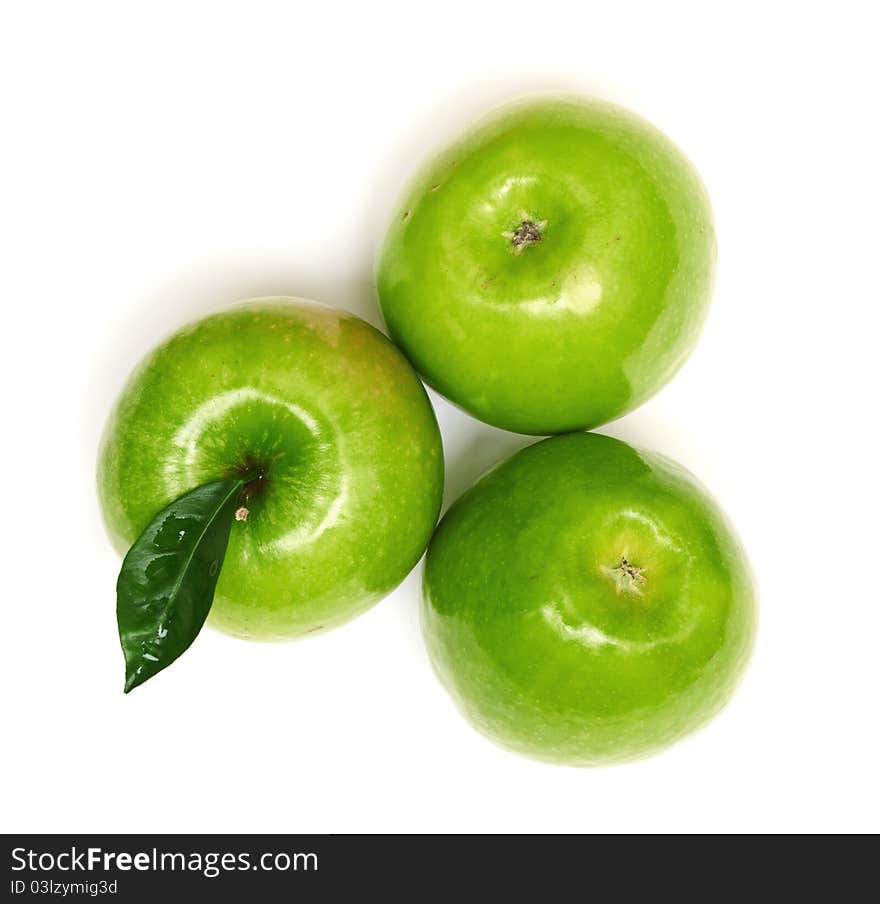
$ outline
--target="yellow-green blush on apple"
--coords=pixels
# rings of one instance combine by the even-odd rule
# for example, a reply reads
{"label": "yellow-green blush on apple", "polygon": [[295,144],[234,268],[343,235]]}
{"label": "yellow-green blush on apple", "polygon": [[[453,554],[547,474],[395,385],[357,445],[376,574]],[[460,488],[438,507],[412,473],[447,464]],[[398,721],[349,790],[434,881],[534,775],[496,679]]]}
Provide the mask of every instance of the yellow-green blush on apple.
{"label": "yellow-green blush on apple", "polygon": [[443,483],[442,446],[436,419],[424,389],[405,357],[376,329],[353,315],[299,299],[269,298],[238,305],[184,327],[148,355],[132,375],[110,415],[99,454],[98,489],[107,529],[118,551],[124,554],[158,511],[200,484],[245,474],[260,476],[247,483],[235,518],[209,618],[210,625],[238,637],[265,641],[292,638],[338,626],[379,601],[407,575],[425,550],[439,513]]}

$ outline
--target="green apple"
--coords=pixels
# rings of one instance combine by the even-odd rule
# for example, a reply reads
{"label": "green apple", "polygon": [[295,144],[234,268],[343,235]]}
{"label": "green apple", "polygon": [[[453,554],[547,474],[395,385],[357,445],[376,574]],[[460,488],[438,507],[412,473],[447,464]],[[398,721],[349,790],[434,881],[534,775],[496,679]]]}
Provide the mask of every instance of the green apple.
{"label": "green apple", "polygon": [[498,744],[535,758],[568,765],[592,765],[631,760],[657,751],[704,724],[730,700],[751,651],[756,622],[756,602],[751,574],[743,549],[719,507],[687,471],[670,460],[601,435],[576,433],[545,440],[513,455],[466,492],[445,515],[429,547],[424,574],[423,627],[431,660],[444,685],[473,724]]}
{"label": "green apple", "polygon": [[245,303],[188,325],[148,355],[128,382],[110,418],[99,456],[98,487],[106,524],[116,547],[123,553],[158,512],[175,498],[205,482],[248,472],[262,475],[249,489],[245,519],[234,523],[209,619],[213,626],[239,637],[268,640],[290,638],[339,625],[380,600],[406,576],[426,548],[439,512],[443,481],[442,445],[434,413],[421,383],[402,354],[377,330],[353,315],[301,300],[274,297]]}
{"label": "green apple", "polygon": [[626,413],[658,391],[679,369],[694,346],[708,310],[717,250],[710,204],[700,178],[685,156],[655,128],[619,107],[570,95],[537,95],[507,105],[459,139],[421,170],[403,195],[378,257],[377,278],[380,303],[390,334],[431,386],[473,415],[493,425],[523,433],[544,434],[593,427]]}

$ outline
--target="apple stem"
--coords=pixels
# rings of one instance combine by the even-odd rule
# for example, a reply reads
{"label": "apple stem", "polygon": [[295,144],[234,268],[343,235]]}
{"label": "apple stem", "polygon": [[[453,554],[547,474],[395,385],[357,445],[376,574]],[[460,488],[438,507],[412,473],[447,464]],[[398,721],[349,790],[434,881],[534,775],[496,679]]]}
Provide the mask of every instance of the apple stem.
{"label": "apple stem", "polygon": [[239,499],[239,506],[235,512],[235,520],[239,522],[246,521],[250,513],[247,503],[249,499],[260,486],[265,477],[265,472],[263,468],[253,468],[242,474],[240,477],[242,487]]}

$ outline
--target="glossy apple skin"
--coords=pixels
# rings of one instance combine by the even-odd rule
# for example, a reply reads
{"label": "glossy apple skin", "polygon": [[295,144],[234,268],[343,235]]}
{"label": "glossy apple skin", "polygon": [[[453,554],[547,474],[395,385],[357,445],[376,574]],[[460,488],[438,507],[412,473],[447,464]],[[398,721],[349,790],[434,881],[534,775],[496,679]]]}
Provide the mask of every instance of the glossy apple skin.
{"label": "glossy apple skin", "polygon": [[237,469],[265,467],[266,479],[249,503],[250,516],[234,525],[208,623],[235,636],[263,640],[291,638],[340,625],[381,599],[405,577],[425,550],[439,512],[443,482],[442,444],[433,410],[421,383],[402,354],[379,332],[355,316],[302,300],[277,298],[245,303],[199,321],[181,330],[147,356],[132,376],[111,414],[99,456],[98,489],[107,528],[117,549],[123,554],[155,513],[187,490]]}
{"label": "glossy apple skin", "polygon": [[[523,433],[544,434],[594,427],[630,411],[659,390],[679,369],[695,345],[706,315],[713,281],[716,247],[710,202],[698,174],[681,152],[655,128],[619,107],[574,96],[538,95],[507,105],[451,145],[417,175],[399,203],[379,255],[377,273],[379,299],[389,332],[431,386],[473,415],[495,426]],[[544,224],[540,240],[515,249],[511,235],[524,219]]]}
{"label": "glossy apple skin", "polygon": [[[744,551],[719,507],[687,471],[670,460],[597,434],[573,434],[547,439],[515,454],[467,491],[444,516],[428,550],[424,577],[423,628],[430,656],[438,675],[468,719],[497,744],[537,759],[579,767],[638,759],[659,750],[704,724],[729,701],[749,657],[756,625],[755,589]],[[633,579],[617,569],[623,557],[641,576]]]}

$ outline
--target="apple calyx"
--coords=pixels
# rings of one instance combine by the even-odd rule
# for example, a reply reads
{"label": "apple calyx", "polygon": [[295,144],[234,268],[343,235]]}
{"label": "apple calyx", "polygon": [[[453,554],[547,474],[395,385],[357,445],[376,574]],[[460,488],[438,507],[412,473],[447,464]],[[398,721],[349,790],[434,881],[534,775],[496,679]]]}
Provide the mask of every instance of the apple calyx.
{"label": "apple calyx", "polygon": [[520,255],[527,246],[541,241],[543,237],[543,231],[547,224],[548,220],[536,221],[524,214],[520,224],[515,230],[502,232],[502,236],[509,239],[515,255]]}
{"label": "apple calyx", "polygon": [[624,555],[621,555],[619,563],[613,568],[602,566],[601,571],[613,581],[617,594],[625,593],[638,596],[642,595],[642,586],[648,582],[644,574],[645,569],[631,564]]}

